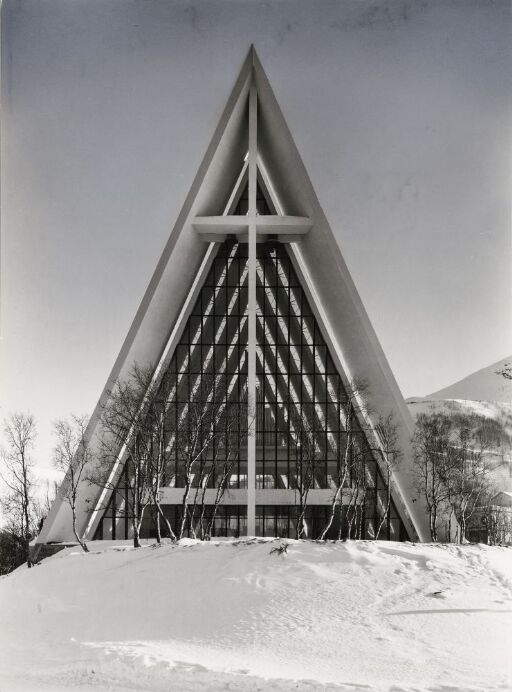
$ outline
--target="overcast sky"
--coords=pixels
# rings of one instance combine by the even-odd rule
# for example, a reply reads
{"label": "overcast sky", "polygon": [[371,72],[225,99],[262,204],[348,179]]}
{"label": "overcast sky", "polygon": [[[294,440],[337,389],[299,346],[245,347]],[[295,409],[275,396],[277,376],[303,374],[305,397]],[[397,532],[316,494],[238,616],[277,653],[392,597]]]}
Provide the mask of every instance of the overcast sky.
{"label": "overcast sky", "polygon": [[2,6],[2,175],[1,373],[0,416],[19,409],[34,412],[40,428],[39,462],[49,466],[51,421],[72,412],[92,412],[216,125],[250,44],[254,43],[371,320],[404,395],[425,395],[512,353],[510,197],[510,2],[460,0],[368,2],[210,0],[202,2],[135,0],[4,0]]}

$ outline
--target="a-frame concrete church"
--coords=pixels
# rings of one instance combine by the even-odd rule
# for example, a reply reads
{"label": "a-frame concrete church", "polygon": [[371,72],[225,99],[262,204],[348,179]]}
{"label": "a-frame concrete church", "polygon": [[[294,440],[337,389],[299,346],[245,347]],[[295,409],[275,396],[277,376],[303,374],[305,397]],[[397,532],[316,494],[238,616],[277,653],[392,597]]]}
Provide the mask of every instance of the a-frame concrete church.
{"label": "a-frame concrete church", "polygon": [[[103,417],[114,383],[129,378],[135,365],[151,366],[151,386],[165,404],[165,465],[157,497],[170,526],[184,526],[187,535],[198,533],[198,519],[209,521],[210,536],[295,536],[300,520],[302,537],[352,537],[426,541],[429,531],[412,484],[410,441],[413,423],[255,51],[251,48],[184,204],[90,422],[86,435],[94,448],[105,433]],[[106,485],[81,484],[77,504],[78,531],[85,540],[130,538],[130,445],[119,438]],[[73,540],[66,477],[38,539],[41,544]],[[389,468],[388,454],[377,420],[392,415],[403,460]],[[142,526],[142,536],[152,536],[155,513],[149,505]],[[189,455],[193,425],[200,452],[193,458]]]}

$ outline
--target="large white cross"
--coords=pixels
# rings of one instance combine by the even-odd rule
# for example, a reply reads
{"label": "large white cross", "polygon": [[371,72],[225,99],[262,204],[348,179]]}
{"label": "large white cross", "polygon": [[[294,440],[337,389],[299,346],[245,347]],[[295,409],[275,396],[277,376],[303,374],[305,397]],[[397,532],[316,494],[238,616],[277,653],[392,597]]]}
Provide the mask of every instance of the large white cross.
{"label": "large white cross", "polygon": [[[271,236],[282,242],[298,242],[312,227],[310,218],[284,215],[277,199],[272,200],[278,214],[270,215],[258,215],[256,206],[258,170],[263,174],[263,167],[258,165],[257,108],[257,89],[253,73],[249,93],[248,155],[223,215],[195,217],[192,226],[206,241],[223,242],[229,235],[236,236],[238,242],[248,242],[248,306],[247,310],[248,326],[248,429],[247,452],[247,536],[254,536],[256,532],[255,511],[256,467],[256,315],[257,311],[256,288],[256,242],[263,242]],[[248,213],[244,215],[232,215],[237,196],[248,179]]]}

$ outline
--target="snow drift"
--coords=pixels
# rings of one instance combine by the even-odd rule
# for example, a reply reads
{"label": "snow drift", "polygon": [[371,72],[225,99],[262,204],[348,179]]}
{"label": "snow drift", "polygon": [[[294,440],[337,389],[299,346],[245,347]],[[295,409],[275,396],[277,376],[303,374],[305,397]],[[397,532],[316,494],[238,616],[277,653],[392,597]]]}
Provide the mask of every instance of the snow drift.
{"label": "snow drift", "polygon": [[510,653],[512,641],[512,549],[482,546],[420,545],[379,542],[323,543],[288,541],[287,555],[269,554],[278,541],[257,539],[200,543],[192,541],[134,550],[122,543],[92,543],[89,555],[71,547],[29,570],[25,566],[0,580],[0,690],[81,690],[92,686],[97,690],[354,690],[484,690],[511,689]]}

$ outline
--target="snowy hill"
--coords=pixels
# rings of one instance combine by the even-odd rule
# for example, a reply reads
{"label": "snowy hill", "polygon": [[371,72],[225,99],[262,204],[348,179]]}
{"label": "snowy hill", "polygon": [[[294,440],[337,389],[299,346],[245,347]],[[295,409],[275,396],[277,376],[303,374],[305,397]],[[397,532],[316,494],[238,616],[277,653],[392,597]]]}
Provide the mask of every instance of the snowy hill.
{"label": "snowy hill", "polygon": [[431,400],[446,399],[451,399],[483,401],[498,401],[512,404],[512,380],[508,380],[495,372],[502,370],[505,365],[512,363],[512,356],[511,356],[479,370],[471,374],[459,381],[455,383],[429,395],[423,398]]}
{"label": "snowy hill", "polygon": [[475,415],[493,420],[501,431],[501,441],[489,450],[486,456],[493,469],[492,476],[492,483],[496,490],[512,491],[512,403],[507,403],[496,401],[483,401],[448,399],[409,399],[406,403],[414,419],[421,413],[429,414],[434,413]]}
{"label": "snowy hill", "polygon": [[251,541],[171,544],[134,550],[122,543],[90,544],[90,555],[69,548],[30,570],[23,567],[0,580],[0,690],[13,690],[128,690],[241,690],[386,690],[503,690],[511,688],[512,602],[512,550],[487,546],[423,545],[366,542],[329,544],[289,541],[288,555],[270,555],[274,541]]}
{"label": "snowy hill", "polygon": [[493,467],[492,482],[496,489],[512,491],[512,381],[496,373],[512,362],[512,357],[504,359],[478,371],[455,383],[424,398],[419,397],[409,398],[406,403],[414,419],[421,413],[441,412],[447,414],[473,414],[494,421],[501,430],[501,440],[487,455]]}
{"label": "snowy hill", "polygon": [[512,491],[512,381],[496,373],[512,362],[512,357],[508,357],[474,373],[447,387],[425,397],[414,397],[407,399],[406,403],[414,419],[421,413],[434,413],[475,415],[494,421],[502,432],[500,443],[490,450],[488,456],[494,468],[493,475],[493,483],[497,489]]}
{"label": "snowy hill", "polygon": [[501,427],[505,434],[512,438],[512,403],[508,403],[496,401],[487,401],[425,398],[423,399],[408,399],[406,403],[411,414],[416,417],[421,413],[433,413],[435,412],[448,414],[453,413],[457,413],[470,415],[474,414],[480,417],[487,418],[496,421]]}

